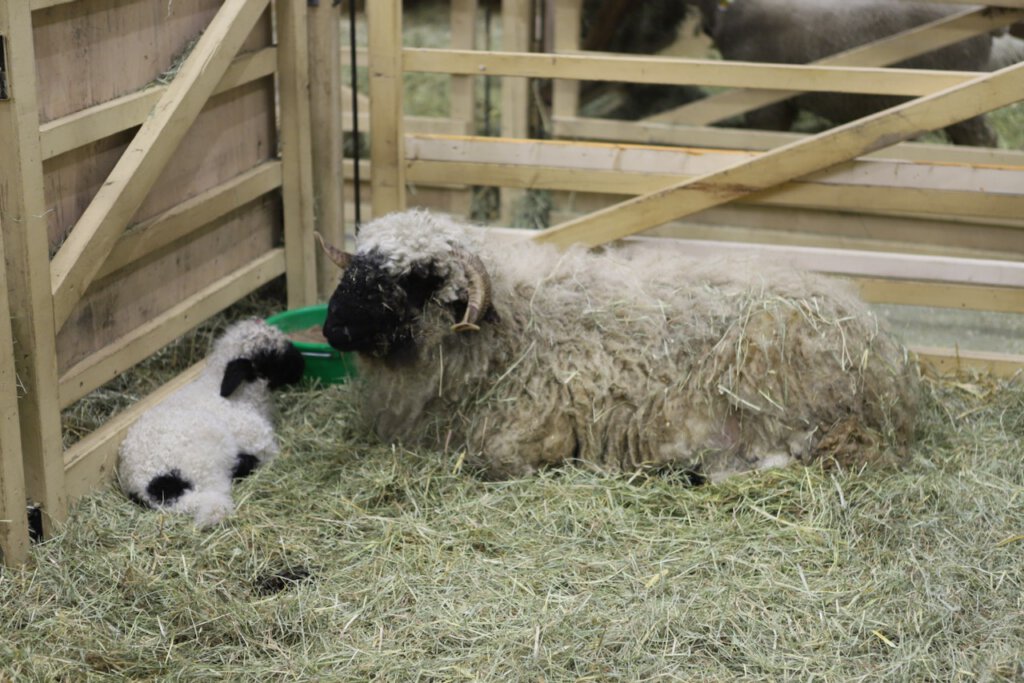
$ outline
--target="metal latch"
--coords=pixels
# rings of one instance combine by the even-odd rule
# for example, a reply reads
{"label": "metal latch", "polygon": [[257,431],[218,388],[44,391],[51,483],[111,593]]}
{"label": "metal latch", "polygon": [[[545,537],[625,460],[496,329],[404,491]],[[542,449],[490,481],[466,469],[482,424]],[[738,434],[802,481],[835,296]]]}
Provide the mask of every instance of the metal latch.
{"label": "metal latch", "polygon": [[0,35],[0,100],[6,100],[10,98],[7,73],[7,41],[5,36]]}

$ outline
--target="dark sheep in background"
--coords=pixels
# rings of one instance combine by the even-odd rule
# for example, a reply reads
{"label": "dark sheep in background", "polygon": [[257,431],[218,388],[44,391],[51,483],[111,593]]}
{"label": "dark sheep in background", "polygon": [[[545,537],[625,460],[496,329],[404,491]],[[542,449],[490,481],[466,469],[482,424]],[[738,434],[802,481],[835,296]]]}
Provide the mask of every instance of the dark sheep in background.
{"label": "dark sheep in background", "polygon": [[[736,0],[726,3],[715,0],[695,0],[703,15],[704,28],[726,60],[804,64],[892,35],[964,10],[962,6],[882,0]],[[849,122],[903,102],[907,98],[837,93],[810,93],[748,113],[745,120],[753,128],[787,130],[792,126],[799,109],[806,109],[836,124]],[[1024,56],[1015,44],[1004,40],[994,49],[994,36],[983,34],[894,65],[898,67],[939,70],[992,71],[1018,61]],[[995,147],[999,141],[983,115],[948,127],[946,132],[955,144]]]}

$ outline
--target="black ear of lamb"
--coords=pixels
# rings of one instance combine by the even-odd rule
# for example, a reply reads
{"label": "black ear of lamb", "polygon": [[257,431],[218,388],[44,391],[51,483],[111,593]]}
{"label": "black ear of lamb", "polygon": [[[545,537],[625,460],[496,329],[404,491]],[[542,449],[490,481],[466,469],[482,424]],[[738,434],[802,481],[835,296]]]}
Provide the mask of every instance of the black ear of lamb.
{"label": "black ear of lamb", "polygon": [[285,385],[297,383],[302,378],[305,367],[305,359],[296,347],[289,342],[283,351],[272,351],[262,352],[256,355],[253,360],[256,374],[267,379],[269,389],[275,389]]}
{"label": "black ear of lamb", "polygon": [[253,361],[247,358],[239,358],[230,361],[226,366],[221,386],[220,393],[222,397],[226,398],[232,395],[244,381],[250,382],[255,380],[257,376],[255,367]]}

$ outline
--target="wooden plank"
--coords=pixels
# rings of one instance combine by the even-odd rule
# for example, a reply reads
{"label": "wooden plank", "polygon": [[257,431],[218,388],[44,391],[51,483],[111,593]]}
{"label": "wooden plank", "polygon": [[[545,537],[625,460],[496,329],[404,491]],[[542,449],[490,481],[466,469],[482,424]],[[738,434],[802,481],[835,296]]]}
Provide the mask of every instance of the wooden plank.
{"label": "wooden plank", "polygon": [[77,2],[80,2],[84,0],[30,0],[31,10],[34,11],[45,9],[51,7]]}
{"label": "wooden plank", "polygon": [[62,374],[75,365],[147,323],[153,318],[228,274],[241,268],[281,244],[281,206],[279,192],[264,196],[221,218],[190,232],[188,236],[105,278],[95,281],[58,337],[58,372]]}
{"label": "wooden plank", "polygon": [[941,308],[949,308],[1022,314],[1024,310],[1024,291],[1018,288],[981,286],[906,280],[894,280],[875,278],[855,278],[861,298],[870,303],[882,303]]}
{"label": "wooden plank", "polygon": [[979,287],[1024,289],[1024,262],[879,252],[780,245],[734,243],[709,240],[669,240],[658,238],[636,238],[636,243],[681,250],[690,258],[756,258],[798,269],[848,276],[910,280],[920,282],[952,283]]}
{"label": "wooden plank", "polygon": [[1015,102],[1024,88],[1024,64],[1018,64],[993,73],[980,76],[970,83],[915,100],[743,161],[729,168],[704,175],[666,189],[630,200],[587,217],[538,233],[537,240],[564,246],[579,241],[592,245],[604,243],[657,225],[830,167],[836,164],[999,107]]}
{"label": "wooden plank", "polygon": [[[309,64],[309,103],[311,127],[316,136],[316,144],[311,146],[315,228],[333,244],[344,244],[345,232],[344,209],[343,155],[341,64],[341,30],[339,5],[324,3],[308,8]],[[337,283],[338,269],[321,249],[314,251],[318,300],[327,300]]]}
{"label": "wooden plank", "polygon": [[[553,46],[556,53],[574,52],[580,49],[580,30],[582,23],[582,8],[583,0],[565,0],[554,3],[553,14],[554,29],[553,38]],[[578,114],[580,84],[577,80],[557,79],[553,82],[552,107],[553,117],[574,117]]]}
{"label": "wooden plank", "polygon": [[[507,77],[502,80],[501,99],[501,136],[509,138],[529,138],[529,113],[530,103],[529,80],[524,78]],[[508,52],[528,52],[530,48],[530,40],[532,24],[532,0],[502,0],[502,48]],[[505,225],[511,225],[518,205],[523,201],[525,193],[517,190],[502,189],[500,193],[500,222]]]}
{"label": "wooden plank", "polygon": [[[697,176],[724,169],[742,159],[754,158],[754,154],[678,148],[456,136],[410,135],[406,143],[410,179],[419,182],[461,182],[506,187],[531,188],[632,195],[649,193]],[[1024,167],[993,167],[862,159],[831,170],[814,174],[780,187],[743,198],[747,201],[777,205],[843,209],[881,213],[925,214],[1003,219],[1024,228]]]}
{"label": "wooden plank", "polygon": [[[985,8],[978,7],[967,9],[894,35],[812,62],[820,66],[886,66],[951,45],[974,36],[997,29],[1024,17],[1024,11],[992,12]],[[689,125],[708,125],[799,95],[801,91],[732,90],[715,94],[645,119],[649,122],[667,122]]]}
{"label": "wooden plank", "polygon": [[63,462],[68,489],[69,501],[74,502],[113,480],[115,475],[118,449],[129,428],[145,411],[158,404],[179,388],[193,380],[205,366],[205,361],[193,366],[141,400],[117,414],[102,426],[73,445],[64,454]]}
{"label": "wooden plank", "polygon": [[[912,188],[806,182],[795,181],[774,190],[748,195],[735,201],[760,205],[841,210],[873,215],[935,216],[949,219],[955,217],[977,224],[993,224],[1023,227],[1024,194],[1012,196],[987,195],[981,192],[932,188]],[[696,176],[625,171],[591,170],[562,167],[549,167],[503,162],[452,162],[415,159],[409,162],[406,170],[408,182],[426,185],[448,185],[460,183],[507,188],[540,189],[623,195],[645,195]],[[1023,231],[1017,246],[1018,253],[1024,255],[1020,240],[1024,240]]]}
{"label": "wooden plank", "polygon": [[11,316],[6,286],[6,270],[2,238],[0,241],[0,564],[11,566],[24,563],[28,557],[29,537],[26,509],[26,497],[20,428],[18,416],[18,392],[19,384],[14,361],[14,341],[10,323]]}
{"label": "wooden plank", "polygon": [[911,352],[916,356],[924,374],[935,376],[955,376],[979,374],[1006,378],[1018,376],[1024,368],[1024,355],[1007,354],[929,347],[911,347]]}
{"label": "wooden plank", "polygon": [[[157,85],[45,123],[40,126],[41,149],[44,160],[52,158],[69,151],[142,124],[169,86]],[[273,74],[276,68],[276,48],[271,47],[238,56],[231,64],[213,92],[214,96],[239,86]]]}
{"label": "wooden plank", "polygon": [[[713,208],[679,221],[673,221],[644,232],[644,236],[823,248],[996,260],[1023,261],[1024,257],[1020,250],[1023,237],[1019,228],[976,226],[965,227],[962,223],[933,219],[893,216],[873,216],[867,219],[863,214],[757,205],[730,204]],[[553,196],[552,223],[561,222],[595,210],[587,199],[599,199],[605,195],[559,194]],[[610,198],[597,209],[615,203],[618,199]],[[572,206],[572,211],[559,210],[564,206]]]}
{"label": "wooden plank", "polygon": [[[554,134],[555,138],[567,138],[717,149],[752,150],[767,150],[810,137],[808,134],[699,126],[675,126],[664,124],[577,117],[570,119],[554,119]],[[1024,166],[1024,151],[927,143],[905,142],[865,156],[887,159],[941,163],[956,163]]]}
{"label": "wooden plank", "polygon": [[120,238],[97,275],[97,281],[144,258],[150,257],[179,240],[192,234],[215,220],[280,187],[282,183],[281,161],[268,161],[220,185],[214,187],[148,220],[134,226]]}
{"label": "wooden plank", "polygon": [[119,236],[143,201],[189,128],[268,4],[268,0],[226,0],[133,140],[51,263],[51,286],[54,298],[54,318],[58,326],[63,324],[97,272]]}
{"label": "wooden plank", "polygon": [[740,87],[819,92],[839,92],[912,96],[926,95],[969,82],[977,76],[976,72],[944,71],[886,68],[787,65],[734,61],[702,60],[647,56],[611,55],[600,53],[558,54],[533,54],[423,48],[404,48],[402,52],[404,70],[416,72],[462,74],[488,74],[494,76],[514,76],[659,84]]}
{"label": "wooden plank", "polygon": [[314,222],[313,174],[310,98],[309,54],[307,44],[307,4],[302,2],[276,2],[276,8],[279,67],[279,85],[281,152],[283,167],[284,232],[287,257],[287,296],[289,309],[311,305],[317,301],[317,272],[313,238]]}
{"label": "wooden plank", "polygon": [[367,11],[370,64],[370,116],[375,124],[370,133],[372,206],[373,214],[377,216],[405,208],[404,150],[402,38],[401,0],[380,0],[368,3]]}
{"label": "wooden plank", "polygon": [[226,308],[247,294],[285,272],[285,252],[279,248],[271,251],[242,268],[224,277],[152,319],[71,368],[60,377],[60,400],[62,409],[116,377],[197,325]]}
{"label": "wooden plank", "polygon": [[0,101],[0,174],[0,219],[7,265],[6,282],[14,347],[14,367],[24,387],[18,410],[25,483],[28,498],[41,506],[43,514],[43,534],[49,537],[55,524],[65,519],[67,507],[60,456],[62,451],[60,418],[57,391],[56,337],[49,280],[46,209],[38,128],[37,82],[31,17],[28,4],[0,2],[0,35],[5,36],[7,44],[7,71],[10,99]]}
{"label": "wooden plank", "polygon": [[[463,135],[465,127],[464,122],[440,117],[406,116],[403,120],[403,126],[408,132],[417,133]],[[366,110],[361,110],[359,117],[359,129],[361,134],[372,131],[373,126],[371,116]],[[349,132],[353,130],[351,113],[347,111],[342,114],[342,126],[344,131]]]}
{"label": "wooden plank", "polygon": [[[990,0],[986,5],[993,7],[1016,8],[1024,8],[1024,0]],[[941,4],[964,5],[974,5],[978,2],[970,0],[927,0],[930,2]],[[897,0],[901,2],[916,2],[919,0]]]}
{"label": "wooden plank", "polygon": [[[474,76],[453,76],[450,81],[449,99],[450,103],[450,118],[462,124],[462,134],[473,134],[475,130],[476,107],[475,80]],[[451,37],[451,47],[455,49],[476,49],[477,0],[451,0],[450,13]]]}

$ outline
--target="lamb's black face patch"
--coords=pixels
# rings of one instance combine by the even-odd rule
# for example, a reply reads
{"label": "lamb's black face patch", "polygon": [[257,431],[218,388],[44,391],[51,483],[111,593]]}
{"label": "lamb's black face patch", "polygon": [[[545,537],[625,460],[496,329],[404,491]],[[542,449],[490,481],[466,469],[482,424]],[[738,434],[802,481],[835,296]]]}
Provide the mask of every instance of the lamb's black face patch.
{"label": "lamb's black face patch", "polygon": [[273,352],[263,352],[256,355],[253,359],[253,364],[257,375],[267,379],[269,389],[275,389],[290,384],[297,383],[303,376],[305,361],[302,355],[293,344],[289,343],[283,351]]}
{"label": "lamb's black face patch", "polygon": [[355,351],[393,360],[415,354],[415,323],[430,297],[444,281],[428,265],[418,266],[406,276],[396,279],[383,270],[384,256],[376,251],[356,256],[348,266],[328,305],[328,314],[322,331],[331,346],[342,351]]}
{"label": "lamb's black face patch", "polygon": [[173,503],[186,491],[192,489],[192,483],[183,478],[180,471],[175,469],[166,474],[155,477],[151,480],[146,489],[147,494],[152,502],[157,505]]}
{"label": "lamb's black face patch", "polygon": [[272,390],[288,384],[296,383],[301,379],[304,371],[305,359],[293,344],[288,343],[283,351],[261,351],[252,358],[237,358],[227,363],[221,385],[221,396],[227,398],[245,382],[252,382],[262,378],[268,380],[268,388]]}
{"label": "lamb's black face patch", "polygon": [[241,479],[250,475],[259,465],[259,461],[257,457],[251,454],[245,453],[239,453],[236,458],[236,462],[232,471],[232,480]]}

